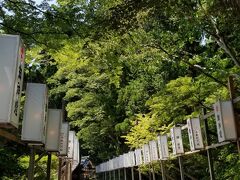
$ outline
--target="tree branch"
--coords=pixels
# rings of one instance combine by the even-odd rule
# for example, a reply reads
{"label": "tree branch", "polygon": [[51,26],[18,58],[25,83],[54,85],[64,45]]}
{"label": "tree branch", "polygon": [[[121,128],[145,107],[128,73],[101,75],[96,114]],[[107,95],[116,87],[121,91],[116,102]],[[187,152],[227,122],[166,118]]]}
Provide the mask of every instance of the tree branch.
{"label": "tree branch", "polygon": [[[44,11],[36,6],[32,5],[31,3],[23,2],[8,0],[7,1],[15,5],[17,4],[21,4],[22,3],[43,14],[47,16],[48,15],[52,16],[54,18],[60,19],[65,21],[78,36],[80,36],[80,34],[78,32],[69,21],[69,19],[68,19],[63,16],[56,14],[50,13],[50,11]],[[69,35],[69,34],[65,32],[66,33],[61,33],[64,34]],[[21,10],[20,7],[19,9]]]}
{"label": "tree branch", "polygon": [[198,0],[198,3],[200,7],[204,12],[207,17],[209,18],[212,25],[215,30],[215,33],[212,33],[205,28],[204,29],[208,34],[212,36],[220,47],[230,56],[232,60],[235,64],[236,66],[240,67],[240,62],[238,58],[237,59],[236,54],[233,49],[230,48],[225,39],[223,35],[221,35],[219,28],[218,28],[216,23],[211,15],[209,15],[203,6],[202,7],[201,0]]}
{"label": "tree branch", "polygon": [[[177,58],[184,63],[190,67],[195,69],[199,71],[206,76],[210,78],[221,85],[227,88],[227,85],[221,81],[214,77],[210,74],[204,71],[201,67],[197,66],[196,66],[192,64],[187,61],[186,61],[182,58],[178,56],[170,54],[170,53],[158,44],[159,45],[149,45],[147,46],[152,47],[158,49],[162,51],[166,54],[172,59]],[[186,53],[184,54],[185,53],[180,53],[180,55],[186,55]]]}

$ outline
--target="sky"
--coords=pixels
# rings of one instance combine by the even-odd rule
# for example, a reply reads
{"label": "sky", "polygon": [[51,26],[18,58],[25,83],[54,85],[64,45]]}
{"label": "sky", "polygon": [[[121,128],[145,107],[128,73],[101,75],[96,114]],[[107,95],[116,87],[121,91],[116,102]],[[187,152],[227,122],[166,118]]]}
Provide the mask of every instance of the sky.
{"label": "sky", "polygon": [[[33,0],[38,4],[39,4],[44,0]],[[57,1],[55,0],[50,0],[49,3],[49,4],[53,4]]]}
{"label": "sky", "polygon": [[41,0],[35,0],[36,3],[39,4],[43,1]]}
{"label": "sky", "polygon": [[[51,4],[56,4],[57,0],[48,0],[48,2],[51,6]],[[36,4],[40,4],[43,0],[32,0],[36,2]],[[12,13],[7,10],[7,9],[3,9],[6,10],[7,13],[11,14]],[[0,0],[0,4],[2,1],[4,0]],[[0,22],[2,22],[1,20]]]}

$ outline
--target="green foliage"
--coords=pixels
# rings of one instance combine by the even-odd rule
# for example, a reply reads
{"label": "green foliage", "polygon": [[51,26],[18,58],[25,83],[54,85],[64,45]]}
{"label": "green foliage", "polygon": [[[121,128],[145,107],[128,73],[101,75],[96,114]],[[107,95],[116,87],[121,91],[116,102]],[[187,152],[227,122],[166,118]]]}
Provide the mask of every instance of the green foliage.
{"label": "green foliage", "polygon": [[[218,99],[228,99],[227,78],[231,73],[239,78],[239,51],[240,47],[239,40],[239,15],[230,5],[224,5],[222,1],[202,0],[198,1],[180,0],[161,1],[151,0],[144,1],[126,0],[109,1],[105,0],[88,1],[78,0],[57,0],[58,4],[50,5],[45,1],[38,5],[31,1],[19,1],[7,0],[0,3],[0,32],[20,34],[23,38],[28,48],[27,54],[25,78],[30,81],[47,83],[49,87],[50,106],[61,108],[62,98],[67,102],[67,119],[71,124],[71,128],[78,132],[83,155],[90,155],[94,162],[101,162],[125,152],[131,149],[140,147],[160,134],[167,133],[172,126],[184,123],[187,118],[198,116],[202,109],[212,110],[212,104]],[[239,168],[239,161],[234,148],[228,146],[215,152],[214,158],[220,160],[215,165],[215,169],[222,172],[215,175],[219,179],[224,178],[228,179],[240,177],[234,174]],[[208,179],[206,158],[205,153],[184,158],[185,165],[190,167],[187,172],[201,179]],[[167,161],[167,169],[173,177],[177,178],[176,161]],[[17,161],[16,169],[6,173],[19,172],[26,167],[27,160],[25,156],[21,161],[21,167]],[[211,130],[215,131],[215,125],[213,117],[209,122]],[[39,165],[38,172],[45,168],[43,164]],[[148,167],[140,167],[144,172],[148,172]],[[43,178],[44,174],[36,174],[39,178]],[[183,144],[189,144],[186,137]],[[215,142],[217,137],[211,137]],[[159,165],[155,165],[157,170]],[[220,170],[225,167],[225,171]]]}
{"label": "green foliage", "polygon": [[173,124],[167,125],[162,125],[157,121],[156,120],[154,116],[151,116],[143,114],[138,114],[132,122],[131,120],[131,123],[132,127],[130,131],[125,137],[127,141],[126,143],[132,148],[140,148],[151,140],[156,140],[157,135],[161,132],[162,134],[167,133],[172,125]]}
{"label": "green foliage", "polygon": [[[237,171],[240,167],[240,162],[239,155],[236,151],[234,152],[235,147],[232,144],[231,146],[225,147],[223,147],[221,151],[217,152],[219,153],[217,157],[215,167],[216,167],[216,171],[219,172],[217,178],[218,176],[218,179],[224,178],[225,179],[238,179],[240,178],[239,173],[236,173]],[[235,153],[229,153],[229,150],[232,150],[230,151]]]}
{"label": "green foliage", "polygon": [[19,156],[21,156],[20,154],[24,152],[20,151],[20,147],[18,150],[18,152],[12,144],[12,148],[11,146],[7,147],[1,146],[0,149],[0,179],[21,179],[21,176],[25,173],[24,168],[20,165]]}
{"label": "green foliage", "polygon": [[[46,173],[47,171],[47,161],[48,157],[47,156],[43,156],[39,162],[35,165],[34,174],[34,179],[39,180],[46,179],[47,175]],[[51,177],[50,175],[51,180],[53,180],[57,179],[58,169],[58,160],[57,156],[53,155],[52,154],[51,171]],[[23,156],[19,158],[19,163],[21,167],[22,168],[26,170],[24,171],[27,172],[27,169],[29,165],[29,156]],[[24,174],[26,175],[22,175],[19,179],[25,179],[27,178],[26,173]],[[40,156],[36,155],[35,158],[36,159]]]}

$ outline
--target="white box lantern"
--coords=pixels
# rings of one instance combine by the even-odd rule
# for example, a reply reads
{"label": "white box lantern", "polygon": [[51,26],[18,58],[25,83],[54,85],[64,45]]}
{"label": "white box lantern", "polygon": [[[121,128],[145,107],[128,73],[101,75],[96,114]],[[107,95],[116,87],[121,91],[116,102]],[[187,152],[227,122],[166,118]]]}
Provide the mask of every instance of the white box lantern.
{"label": "white box lantern", "polygon": [[119,168],[124,168],[124,155],[120,155],[119,158]]}
{"label": "white box lantern", "polygon": [[69,131],[69,124],[67,122],[63,122],[65,123],[62,123],[60,136],[59,143],[59,156],[67,156],[68,151],[68,147]]}
{"label": "white box lantern", "polygon": [[100,173],[101,171],[101,167],[102,166],[98,165],[96,167],[96,173]]}
{"label": "white box lantern", "polygon": [[121,169],[121,159],[119,155],[116,159],[117,163],[115,167],[117,169]]}
{"label": "white box lantern", "polygon": [[117,163],[118,165],[117,157],[116,157],[112,159],[113,163],[113,170],[117,169]]}
{"label": "white box lantern", "polygon": [[114,158],[114,169],[120,169],[120,159],[121,158],[118,157]]}
{"label": "white box lantern", "polygon": [[124,153],[126,154],[123,154],[124,162],[124,167],[127,168],[131,166],[130,162],[130,158],[128,153]]}
{"label": "white box lantern", "polygon": [[168,144],[167,137],[168,139],[167,135],[160,135],[162,136],[158,136],[158,141],[157,139],[159,151],[160,160],[167,160],[169,157],[169,153]]}
{"label": "white box lantern", "polygon": [[144,164],[150,163],[151,159],[149,146],[150,145],[147,144],[143,145],[143,154]]}
{"label": "white box lantern", "polygon": [[236,126],[235,121],[234,115],[233,106],[231,101],[219,101],[214,104],[214,109],[216,121],[217,131],[218,137],[218,141],[221,142],[231,140],[236,140],[237,138]]}
{"label": "white box lantern", "polygon": [[74,133],[74,143],[73,156],[73,160],[72,171],[78,166],[79,162],[79,151],[80,153],[79,148],[79,141],[76,135]]}
{"label": "white box lantern", "polygon": [[143,164],[142,154],[142,150],[140,149],[135,149],[135,152],[136,164],[138,166],[142,164]]}
{"label": "white box lantern", "polygon": [[108,171],[112,171],[113,169],[113,159],[112,159],[108,161]]}
{"label": "white box lantern", "polygon": [[74,143],[74,156],[73,160],[77,162],[78,164],[80,160],[80,155],[79,154],[80,152],[79,141],[77,137],[78,136],[75,136]]}
{"label": "white box lantern", "polygon": [[25,52],[24,47],[21,41],[20,36],[16,35],[0,35],[0,101],[1,99],[0,108],[0,126],[7,127],[18,127],[19,119],[20,100],[21,96],[22,86],[23,82],[24,66]]}
{"label": "white box lantern", "polygon": [[135,155],[134,151],[130,151],[128,152],[130,163],[130,167],[134,167],[136,164]]}
{"label": "white box lantern", "polygon": [[190,146],[191,151],[199,150],[204,148],[202,135],[201,131],[200,120],[199,118],[191,118],[193,119],[189,119],[187,120],[188,134],[189,138]]}
{"label": "white box lantern", "polygon": [[68,147],[68,156],[67,154],[68,158],[72,159],[74,154],[74,140],[75,132],[73,131],[69,131]]}
{"label": "white box lantern", "polygon": [[60,109],[48,109],[48,114],[47,127],[46,140],[45,149],[46,151],[57,152],[59,151],[59,144],[60,134],[62,119],[62,110]]}
{"label": "white box lantern", "polygon": [[46,135],[47,115],[47,107],[48,103],[47,92],[47,87],[45,84],[29,83],[27,84],[26,93],[26,98],[24,108],[24,112],[22,128],[22,135],[21,139],[24,141],[29,142],[35,144],[45,144]]}
{"label": "white box lantern", "polygon": [[184,152],[183,144],[182,139],[181,127],[173,127],[173,129],[172,127],[170,131],[171,135],[172,145],[173,151],[173,155],[183,154]]}
{"label": "white box lantern", "polygon": [[150,151],[151,161],[157,161],[158,159],[158,155],[157,142],[154,140],[153,140],[149,142]]}

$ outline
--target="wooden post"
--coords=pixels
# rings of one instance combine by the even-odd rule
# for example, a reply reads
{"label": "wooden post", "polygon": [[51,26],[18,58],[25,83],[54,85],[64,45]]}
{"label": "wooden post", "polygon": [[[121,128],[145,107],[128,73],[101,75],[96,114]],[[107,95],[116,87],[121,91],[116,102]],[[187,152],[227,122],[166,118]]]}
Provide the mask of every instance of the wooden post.
{"label": "wooden post", "polygon": [[70,179],[68,180],[72,180],[72,160],[70,160],[70,162],[69,173]]}
{"label": "wooden post", "polygon": [[61,173],[62,169],[62,160],[59,156],[58,161],[59,159],[58,172],[58,180],[61,180],[62,171]]}
{"label": "wooden post", "polygon": [[126,168],[124,168],[124,180],[127,180],[127,177]]}
{"label": "wooden post", "polygon": [[152,180],[152,175],[150,163],[149,165],[149,180]]}
{"label": "wooden post", "polygon": [[149,171],[148,172],[149,176],[149,180],[152,180],[152,174],[151,170],[152,172],[150,162],[148,165]]}
{"label": "wooden post", "polygon": [[162,160],[160,160],[161,169],[162,179],[162,180],[166,180],[165,175],[165,168]]}
{"label": "wooden post", "polygon": [[72,171],[71,173],[72,166],[71,168],[72,164],[71,166],[71,160],[67,160],[69,161],[66,161],[67,165],[67,171],[66,178],[67,180],[71,180],[72,178]]}
{"label": "wooden post", "polygon": [[[215,180],[214,173],[213,162],[211,153],[211,149],[207,149],[207,154],[208,162],[209,170],[210,180]],[[210,141],[209,130],[207,119],[204,119],[204,128],[206,140],[206,145],[208,146],[210,145]],[[203,113],[203,117],[206,113],[206,109],[203,109],[202,111]]]}
{"label": "wooden post", "polygon": [[[67,176],[67,167],[68,169],[67,164],[65,164],[65,170],[63,171],[61,171],[61,179],[59,180],[64,180],[68,178],[66,178]],[[62,164],[63,166],[63,161]]]}
{"label": "wooden post", "polygon": [[138,169],[139,179],[140,180],[142,180],[142,178],[140,169]]}
{"label": "wooden post", "polygon": [[[231,100],[233,103],[233,99],[236,98],[236,93],[235,89],[234,84],[233,76],[229,76],[228,81],[228,87]],[[240,134],[240,129],[237,128],[240,128],[240,123],[238,119],[238,115],[235,112],[235,107],[234,109],[235,123],[237,135],[237,145],[238,153],[240,153],[240,145],[239,138],[238,138]]]}
{"label": "wooden post", "polygon": [[113,170],[113,179],[116,180],[116,177],[115,170]]}
{"label": "wooden post", "polygon": [[35,159],[35,151],[34,146],[30,146],[30,157],[29,161],[28,176],[28,180],[33,180],[34,178],[34,173]]}
{"label": "wooden post", "polygon": [[156,180],[154,167],[152,163],[152,169],[151,167],[152,171],[153,180]]}
{"label": "wooden post", "polygon": [[134,180],[134,167],[131,167],[131,174],[132,180]]}
{"label": "wooden post", "polygon": [[179,162],[179,166],[180,172],[181,180],[184,180],[184,171],[183,167],[182,158],[180,155],[178,158]]}
{"label": "wooden post", "polygon": [[118,170],[118,180],[121,180],[121,174],[119,173],[121,173],[119,168]]}
{"label": "wooden post", "polygon": [[[65,169],[63,177],[64,175],[64,179],[62,180],[69,180],[67,179],[68,177],[68,162],[69,161],[65,160]],[[63,163],[62,164],[63,166]]]}
{"label": "wooden post", "polygon": [[50,180],[51,174],[51,153],[48,154],[47,167],[47,180]]}

